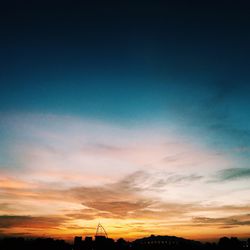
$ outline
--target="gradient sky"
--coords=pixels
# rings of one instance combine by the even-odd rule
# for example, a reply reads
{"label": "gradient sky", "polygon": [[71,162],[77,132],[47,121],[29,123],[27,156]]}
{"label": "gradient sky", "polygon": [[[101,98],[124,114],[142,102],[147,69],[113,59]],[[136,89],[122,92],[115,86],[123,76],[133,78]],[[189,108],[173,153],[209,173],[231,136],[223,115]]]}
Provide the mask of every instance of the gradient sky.
{"label": "gradient sky", "polygon": [[124,1],[115,4],[87,1],[83,3],[62,1],[58,4],[19,2],[0,7],[0,22],[1,35],[0,44],[0,235],[51,236],[70,239],[75,235],[93,235],[100,220],[110,237],[132,239],[153,234],[181,236],[194,239],[209,240],[225,236],[250,237],[250,83],[249,67],[250,63],[250,5],[245,1],[191,1],[145,1],[139,3]]}

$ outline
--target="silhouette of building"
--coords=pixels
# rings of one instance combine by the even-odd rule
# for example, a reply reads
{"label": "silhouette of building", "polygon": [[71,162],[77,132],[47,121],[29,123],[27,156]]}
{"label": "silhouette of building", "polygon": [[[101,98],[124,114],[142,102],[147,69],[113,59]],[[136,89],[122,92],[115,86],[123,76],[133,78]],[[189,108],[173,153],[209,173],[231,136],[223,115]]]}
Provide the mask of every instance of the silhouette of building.
{"label": "silhouette of building", "polygon": [[[73,249],[88,250],[96,250],[100,249],[105,250],[155,250],[162,249],[169,250],[173,249],[178,250],[245,250],[250,249],[250,239],[242,241],[235,237],[227,238],[229,237],[224,237],[219,240],[218,244],[214,243],[202,243],[195,241],[185,239],[172,236],[155,236],[151,235],[153,236],[138,239],[131,243],[127,242],[123,239],[119,239],[115,242],[111,239],[104,236],[97,236],[93,241],[92,237],[87,237],[83,240],[81,236],[75,236],[74,241]],[[58,240],[50,238],[38,238],[34,239],[28,238],[26,239],[21,237],[15,238],[10,238],[0,238],[0,250],[23,250],[21,249],[29,250],[72,250],[72,245],[62,240]]]}
{"label": "silhouette of building", "polygon": [[160,249],[173,250],[235,250],[250,249],[250,239],[245,241],[241,241],[235,237],[227,238],[229,237],[223,237],[219,239],[218,244],[214,243],[202,243],[198,241],[190,240],[174,236],[157,236],[153,235],[136,240],[132,242],[128,242],[121,238],[115,242],[113,239],[109,238],[107,233],[103,226],[99,223],[97,227],[94,239],[88,236],[83,240],[81,236],[75,236],[74,241],[73,250],[101,250],[105,249],[110,250],[156,250]]}
{"label": "silhouette of building", "polygon": [[110,250],[115,249],[115,243],[113,239],[108,238],[107,232],[106,231],[103,226],[99,223],[97,226],[97,227],[95,235],[95,240],[93,241],[92,237],[85,237],[85,240],[82,240],[82,237],[78,236],[77,235],[74,239],[74,244],[73,249],[76,250],[97,250],[106,249]]}
{"label": "silhouette of building", "polygon": [[80,236],[75,236],[74,241],[74,250],[81,250],[82,248],[82,237]]}
{"label": "silhouette of building", "polygon": [[199,249],[203,245],[199,242],[197,241],[188,240],[181,238],[173,236],[157,236],[151,235],[150,237],[146,237],[141,239],[138,239],[133,242],[133,249],[140,250],[153,249],[151,250],[160,249],[186,249],[190,250],[195,249]]}
{"label": "silhouette of building", "polygon": [[84,250],[93,250],[93,241],[92,237],[86,236],[84,242],[82,244]]}
{"label": "silhouette of building", "polygon": [[6,238],[0,239],[0,249],[3,250],[23,250],[21,249],[30,250],[72,250],[72,246],[68,243],[62,240],[58,240],[50,238],[45,238],[27,239],[20,237],[18,238]]}

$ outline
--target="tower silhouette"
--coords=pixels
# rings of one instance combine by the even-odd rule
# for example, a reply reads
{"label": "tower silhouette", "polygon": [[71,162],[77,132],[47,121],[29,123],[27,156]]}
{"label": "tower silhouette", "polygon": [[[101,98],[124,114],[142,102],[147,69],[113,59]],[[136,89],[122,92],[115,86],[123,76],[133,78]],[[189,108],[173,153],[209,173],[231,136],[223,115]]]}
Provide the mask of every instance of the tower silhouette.
{"label": "tower silhouette", "polygon": [[107,238],[108,238],[107,232],[106,231],[103,226],[102,226],[100,222],[99,222],[97,226],[95,237],[103,236]]}

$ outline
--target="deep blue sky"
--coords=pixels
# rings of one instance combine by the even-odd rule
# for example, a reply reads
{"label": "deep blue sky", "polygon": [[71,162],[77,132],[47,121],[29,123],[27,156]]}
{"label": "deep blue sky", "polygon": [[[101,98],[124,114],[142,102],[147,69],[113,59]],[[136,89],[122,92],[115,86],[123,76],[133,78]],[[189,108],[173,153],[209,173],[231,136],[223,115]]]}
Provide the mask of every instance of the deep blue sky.
{"label": "deep blue sky", "polygon": [[237,142],[244,144],[244,139],[250,125],[248,108],[250,104],[249,79],[250,42],[249,27],[250,23],[249,4],[245,1],[220,1],[216,3],[209,1],[184,1],[140,2],[100,3],[89,1],[82,3],[75,1],[70,3],[65,1],[59,4],[35,3],[12,3],[1,8],[0,73],[1,88],[0,95],[0,111],[5,114],[11,112],[28,112],[65,114],[92,117],[108,120],[128,121],[151,120],[174,120],[191,130],[202,129],[206,132],[211,130],[216,134],[230,134],[230,139],[235,134],[242,139]]}

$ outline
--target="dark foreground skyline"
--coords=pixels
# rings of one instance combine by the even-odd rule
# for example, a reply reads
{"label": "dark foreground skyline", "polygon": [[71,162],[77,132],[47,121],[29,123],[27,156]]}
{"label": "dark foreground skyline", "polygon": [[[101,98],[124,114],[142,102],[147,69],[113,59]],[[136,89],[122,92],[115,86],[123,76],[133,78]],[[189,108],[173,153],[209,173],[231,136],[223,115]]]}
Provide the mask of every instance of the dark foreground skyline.
{"label": "dark foreground skyline", "polygon": [[28,238],[16,237],[0,238],[0,245],[1,249],[8,250],[19,250],[23,249],[30,250],[96,250],[101,250],[105,249],[110,250],[153,250],[162,249],[185,250],[237,250],[250,249],[250,238],[245,240],[240,240],[236,237],[230,237],[232,238],[224,237],[220,238],[217,242],[201,242],[188,239],[181,238],[174,236],[159,236],[151,235],[151,236],[138,239],[130,242],[125,240],[122,237],[115,241],[111,238],[108,238],[104,236],[97,236],[93,239],[92,237],[87,237],[83,239],[79,236],[75,237],[73,244],[65,241],[51,238]]}

